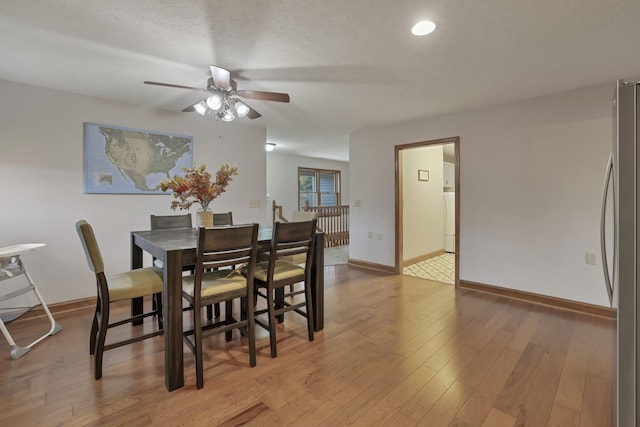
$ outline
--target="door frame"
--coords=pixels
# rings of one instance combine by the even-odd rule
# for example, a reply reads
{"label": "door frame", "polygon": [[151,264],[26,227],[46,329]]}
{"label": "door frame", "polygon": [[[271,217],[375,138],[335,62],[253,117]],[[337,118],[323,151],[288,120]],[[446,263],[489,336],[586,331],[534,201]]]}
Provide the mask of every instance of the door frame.
{"label": "door frame", "polygon": [[395,263],[394,270],[395,274],[402,274],[403,254],[403,200],[402,161],[401,152],[404,150],[436,145],[454,144],[454,163],[455,185],[455,276],[454,285],[458,288],[460,283],[459,277],[460,231],[460,173],[459,169],[460,161],[460,136],[403,144],[395,145],[394,149],[395,171]]}

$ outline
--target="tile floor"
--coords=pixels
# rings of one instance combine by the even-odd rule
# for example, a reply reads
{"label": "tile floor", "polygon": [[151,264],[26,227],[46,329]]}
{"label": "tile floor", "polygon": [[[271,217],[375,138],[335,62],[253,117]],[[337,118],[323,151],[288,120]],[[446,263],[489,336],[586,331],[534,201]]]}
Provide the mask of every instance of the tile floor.
{"label": "tile floor", "polygon": [[[454,284],[455,278],[455,254],[451,253],[445,253],[441,255],[409,266],[403,269],[403,274],[441,282],[450,284]],[[348,264],[348,245],[342,246],[325,248],[325,266],[344,264]]]}
{"label": "tile floor", "polygon": [[445,253],[443,254],[406,267],[403,270],[403,274],[441,282],[450,284],[454,284],[455,278],[455,253]]}

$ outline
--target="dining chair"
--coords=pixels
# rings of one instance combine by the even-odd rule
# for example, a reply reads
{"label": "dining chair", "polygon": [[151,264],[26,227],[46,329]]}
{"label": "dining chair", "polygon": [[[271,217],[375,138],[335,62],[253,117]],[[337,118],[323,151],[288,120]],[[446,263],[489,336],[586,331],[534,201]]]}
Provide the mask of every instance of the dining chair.
{"label": "dining chair", "polygon": [[[269,331],[270,341],[271,357],[277,357],[276,322],[276,316],[280,316],[289,311],[294,311],[307,319],[308,335],[309,341],[314,341],[314,334],[313,311],[311,297],[311,270],[315,241],[317,220],[313,219],[309,221],[297,222],[275,222],[268,260],[260,262],[255,265],[254,279],[256,295],[266,299],[267,309],[255,310],[255,323]],[[305,254],[304,266],[290,261],[290,257],[299,254]],[[286,287],[299,282],[303,283],[303,290],[285,292]],[[267,322],[257,316],[267,313]],[[299,296],[303,296],[302,302]]]}
{"label": "dining chair", "polygon": [[223,213],[214,213],[213,216],[213,222],[214,226],[224,226],[233,225],[233,219],[232,212],[225,212]]}
{"label": "dining chair", "polygon": [[[151,230],[185,228],[192,228],[192,215],[189,213],[186,214],[176,215],[158,215],[150,214],[150,224]],[[155,257],[153,257],[153,265],[161,269],[163,268],[163,262]],[[153,296],[153,308],[156,308],[155,304],[156,300],[161,299],[161,294]],[[193,266],[183,266],[183,271],[193,272]]]}
{"label": "dining chair", "polygon": [[152,230],[161,229],[186,228],[192,228],[192,217],[190,213],[186,214],[180,215],[150,215],[150,224]]}
{"label": "dining chair", "polygon": [[[291,222],[296,222],[307,221],[312,220],[317,218],[318,213],[311,211],[293,211],[290,223]],[[295,264],[303,264],[306,260],[306,254],[300,254],[292,255],[286,258],[289,261]],[[290,284],[290,291],[293,292],[295,288],[295,284]]]}
{"label": "dining chair", "polygon": [[[192,228],[192,217],[190,213],[186,214],[180,215],[158,215],[150,214],[150,224],[151,230],[185,228]],[[163,263],[160,259],[153,258],[153,262],[156,267],[163,268]],[[193,267],[189,266],[184,266],[182,271],[191,271]]]}
{"label": "dining chair", "polygon": [[[197,389],[203,388],[203,346],[202,341],[204,337],[225,332],[225,341],[231,341],[233,329],[239,329],[248,340],[250,367],[256,366],[255,333],[253,296],[254,289],[253,280],[257,249],[258,224],[207,228],[201,227],[198,232],[197,255],[194,275],[183,277],[183,297],[193,308],[193,322],[194,330],[183,333],[184,341],[195,356]],[[203,307],[225,302],[225,319],[203,325],[201,311]],[[232,306],[235,299],[240,299],[241,310],[238,318],[233,317]],[[238,269],[230,270],[226,267],[243,265],[245,275],[241,274]]]}
{"label": "dining chair", "polygon": [[[158,215],[150,214],[150,224],[151,230],[183,228],[192,228],[192,217],[190,213],[186,214],[180,215]],[[154,265],[160,268],[163,268],[163,262],[155,258],[153,260]],[[186,266],[185,269],[189,270],[190,266]]]}
{"label": "dining chair", "polygon": [[[214,226],[229,226],[233,224],[232,212],[227,212],[223,213],[213,213],[213,222]],[[213,304],[213,309],[211,305],[207,306],[207,319],[211,321],[214,317],[218,319],[221,315],[221,311],[220,304]]]}
{"label": "dining chair", "polygon": [[293,211],[292,216],[290,222],[294,222],[309,221],[313,219],[317,219],[317,212],[309,211],[301,211],[297,210],[299,211]]}
{"label": "dining chair", "polygon": [[[84,220],[78,220],[75,226],[84,250],[90,270],[95,273],[97,289],[97,302],[90,334],[90,354],[94,356],[94,376],[97,381],[102,377],[103,352],[125,345],[163,334],[161,323],[162,303],[161,299],[156,300],[156,309],[110,323],[110,305],[117,301],[128,300],[149,295],[160,295],[163,289],[162,270],[156,267],[140,268],[112,275],[106,277],[103,259],[92,226]],[[158,329],[154,331],[140,334],[130,338],[105,344],[107,331],[112,328],[143,319],[150,316],[156,316],[158,321]]]}

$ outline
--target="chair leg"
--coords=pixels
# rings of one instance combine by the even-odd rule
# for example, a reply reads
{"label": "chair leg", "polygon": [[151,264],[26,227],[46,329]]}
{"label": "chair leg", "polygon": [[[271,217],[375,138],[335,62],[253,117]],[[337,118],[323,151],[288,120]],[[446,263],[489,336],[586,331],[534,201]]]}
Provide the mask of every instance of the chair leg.
{"label": "chair leg", "polygon": [[254,285],[253,305],[254,309],[257,305],[258,297],[258,293],[259,287],[256,285]]}
{"label": "chair leg", "polygon": [[[233,300],[229,300],[225,301],[225,317],[226,323],[227,325],[232,323],[233,321],[233,315],[232,310]],[[229,330],[225,332],[225,341],[229,342],[230,341],[232,340],[232,330]],[[219,304],[215,304],[218,305],[219,307]]]}
{"label": "chair leg", "polygon": [[208,320],[212,320],[214,319],[214,315],[215,313],[215,318],[219,318],[221,315],[220,303],[216,303],[215,304],[207,306],[207,318]]}
{"label": "chair leg", "polygon": [[202,323],[200,309],[199,305],[195,305],[193,312],[194,332],[195,355],[196,375],[196,385],[198,389],[203,388],[203,359],[202,336]]}
{"label": "chair leg", "polygon": [[98,328],[98,318],[100,307],[100,303],[99,298],[96,303],[96,307],[93,319],[92,324],[90,335],[90,347],[89,351],[90,355],[95,354],[95,350]]}
{"label": "chair leg", "polygon": [[102,366],[105,340],[109,322],[109,303],[101,300],[101,311],[98,316],[98,324],[97,341],[95,345],[94,368],[94,376],[96,380],[100,379],[102,376]]}
{"label": "chair leg", "polygon": [[[247,297],[241,297],[240,302],[240,320],[247,320],[248,322],[248,310],[249,306],[248,299]],[[245,336],[246,338],[247,334],[248,326],[246,328],[242,329],[243,328],[240,329],[241,333],[241,336]]]}
{"label": "chair leg", "polygon": [[[275,307],[276,309],[280,309],[284,307],[284,299],[285,289],[284,287],[280,287],[275,289]],[[284,313],[280,314],[276,317],[278,323],[283,323],[284,321]]]}
{"label": "chair leg", "polygon": [[163,312],[162,293],[157,293],[153,295],[153,307],[156,312],[156,316],[158,324],[158,329],[163,329]]}
{"label": "chair leg", "polygon": [[270,286],[267,291],[268,320],[270,340],[271,357],[273,358],[277,357],[276,330],[276,318],[275,314],[274,293]]}
{"label": "chair leg", "polygon": [[246,330],[246,334],[248,341],[250,364],[251,368],[252,367],[256,366],[256,359],[255,336],[255,327],[254,312],[253,307],[248,306],[250,303],[247,297],[241,300],[241,311],[243,312],[242,316],[246,316],[247,322]]}
{"label": "chair leg", "polygon": [[308,281],[305,281],[304,286],[305,290],[306,314],[307,319],[308,333],[309,341],[314,341],[314,315],[312,302],[311,295],[311,290],[309,285],[308,287]]}

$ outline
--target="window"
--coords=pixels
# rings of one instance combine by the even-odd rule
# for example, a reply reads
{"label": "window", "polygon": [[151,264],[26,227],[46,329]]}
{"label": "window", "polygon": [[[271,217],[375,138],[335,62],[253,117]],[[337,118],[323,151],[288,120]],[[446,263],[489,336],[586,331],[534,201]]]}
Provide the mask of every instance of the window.
{"label": "window", "polygon": [[298,168],[299,194],[299,209],[302,209],[307,203],[311,206],[336,206],[340,205],[340,171],[303,168]]}

